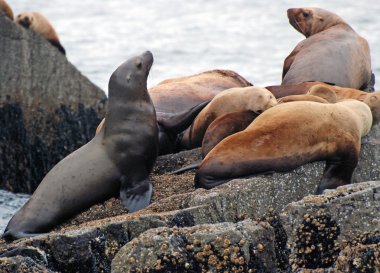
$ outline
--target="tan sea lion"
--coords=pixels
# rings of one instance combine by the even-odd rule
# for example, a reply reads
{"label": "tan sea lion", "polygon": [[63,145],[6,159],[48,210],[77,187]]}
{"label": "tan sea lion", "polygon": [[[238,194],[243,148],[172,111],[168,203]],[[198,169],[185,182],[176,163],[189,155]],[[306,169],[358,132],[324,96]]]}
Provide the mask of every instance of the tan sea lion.
{"label": "tan sea lion", "polygon": [[[187,128],[193,121],[195,117],[215,95],[227,89],[235,87],[244,87],[253,85],[235,72],[228,70],[210,70],[198,74],[166,80],[149,89],[149,93],[151,97],[157,113],[157,121],[159,125],[159,153],[164,154],[176,152],[183,147],[180,147],[179,134]],[[102,127],[100,123],[98,130]]]}
{"label": "tan sea lion", "polygon": [[65,54],[65,50],[61,44],[57,34],[55,30],[51,24],[45,16],[38,12],[25,12],[18,14],[15,20],[17,23],[26,28],[28,28],[38,33],[47,40],[54,46],[62,53]]}
{"label": "tan sea lion", "polygon": [[305,101],[300,101],[280,104],[266,111],[256,118],[244,131],[236,133],[224,139],[209,152],[202,162],[195,178],[196,186],[209,189],[224,183],[234,178],[244,177],[271,171],[285,172],[289,171],[309,162],[326,160],[326,168],[316,193],[321,193],[324,189],[337,187],[351,182],[352,173],[357,164],[360,149],[361,137],[368,133],[372,124],[372,115],[368,106],[364,103],[354,100],[346,100],[333,104],[327,104]]}
{"label": "tan sea lion", "polygon": [[318,81],[332,83],[344,87],[348,87],[358,89],[371,89],[371,60],[368,42],[360,36],[339,16],[329,11],[319,8],[294,8],[287,11],[290,24],[298,31],[303,34],[306,38],[297,45],[284,62],[282,80],[282,84],[292,84],[310,81]]}
{"label": "tan sea lion", "polygon": [[292,95],[283,97],[279,99],[278,98],[278,103],[285,103],[297,101],[312,101],[322,103],[330,103],[326,100],[318,96],[307,94],[303,95]]}
{"label": "tan sea lion", "polygon": [[201,146],[204,135],[209,125],[218,117],[228,113],[247,110],[252,111],[258,114],[263,112],[271,107],[275,106],[277,103],[276,99],[270,91],[262,87],[250,86],[252,87],[234,88],[226,90],[216,95],[208,105],[200,112],[191,125],[184,133],[180,146],[188,149]]}
{"label": "tan sea lion", "polygon": [[334,92],[338,101],[346,99],[353,99],[364,102],[370,107],[373,117],[373,123],[375,124],[380,121],[380,92],[365,92],[360,90],[349,88],[345,88],[337,86],[331,86],[324,84],[317,84],[310,88],[309,92],[319,93],[321,95],[325,92],[327,97],[332,91]]}
{"label": "tan sea lion", "polygon": [[2,10],[9,19],[13,21],[14,16],[13,13],[13,12],[11,8],[5,0],[0,0],[0,10]]}
{"label": "tan sea lion", "polygon": [[147,78],[154,58],[150,52],[146,52],[141,55],[131,58],[118,67],[112,75],[109,82],[109,95],[107,117],[104,126],[98,135],[88,143],[72,153],[61,161],[47,174],[29,200],[12,218],[8,224],[3,237],[9,239],[28,237],[47,231],[59,223],[97,203],[105,200],[120,193],[121,200],[131,213],[145,207],[149,204],[152,193],[152,186],[149,176],[157,156],[158,146],[158,131],[154,107],[147,91]]}

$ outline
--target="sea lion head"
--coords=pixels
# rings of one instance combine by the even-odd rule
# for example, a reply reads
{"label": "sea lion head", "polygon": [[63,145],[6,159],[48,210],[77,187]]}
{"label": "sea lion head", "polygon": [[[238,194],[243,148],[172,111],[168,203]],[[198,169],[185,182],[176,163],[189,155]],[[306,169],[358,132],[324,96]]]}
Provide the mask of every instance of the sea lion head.
{"label": "sea lion head", "polygon": [[34,16],[31,13],[27,12],[23,12],[23,13],[18,14],[16,18],[16,22],[22,26],[26,28],[29,28],[32,24],[34,20]]}
{"label": "sea lion head", "polygon": [[289,19],[290,24],[298,31],[303,34],[306,38],[329,28],[338,24],[345,23],[342,18],[335,14],[329,11],[319,8],[292,8],[287,10],[287,15]]}
{"label": "sea lion head", "polygon": [[332,103],[336,103],[338,99],[336,93],[330,88],[327,85],[323,84],[318,84],[313,86],[308,90],[308,94],[320,97],[326,100],[327,102]]}
{"label": "sea lion head", "polygon": [[131,58],[119,66],[113,73],[110,78],[108,87],[109,91],[109,96],[115,97],[125,96],[125,91],[128,91],[128,95],[130,99],[137,98],[141,98],[141,95],[146,95],[148,96],[147,92],[136,92],[142,89],[147,89],[147,78],[149,74],[150,69],[153,63],[153,54],[149,51],[147,51],[142,54]]}
{"label": "sea lion head", "polygon": [[365,103],[370,107],[373,117],[373,123],[376,124],[380,122],[380,92],[375,92],[371,93],[368,93],[368,94],[364,100],[364,104]]}

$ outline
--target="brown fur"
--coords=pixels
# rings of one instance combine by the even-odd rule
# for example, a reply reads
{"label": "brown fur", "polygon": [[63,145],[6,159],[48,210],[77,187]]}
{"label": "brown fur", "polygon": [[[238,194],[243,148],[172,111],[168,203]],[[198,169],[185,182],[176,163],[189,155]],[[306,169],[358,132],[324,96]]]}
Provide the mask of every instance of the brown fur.
{"label": "brown fur", "polygon": [[276,98],[274,96],[271,92],[264,88],[252,86],[250,87],[236,88],[232,88],[224,91],[215,96],[212,100],[197,116],[190,127],[185,131],[182,139],[181,146],[189,149],[201,146],[204,135],[208,127],[216,118],[225,114],[240,111],[249,110],[257,113],[261,113],[277,104]]}
{"label": "brown fur", "polygon": [[304,95],[292,95],[280,98],[279,100],[278,98],[278,103],[285,103],[297,101],[312,101],[322,103],[329,103],[328,101],[318,96],[306,94]]}
{"label": "brown fur", "polygon": [[2,10],[9,19],[13,21],[14,16],[13,13],[13,12],[11,8],[5,0],[0,0],[0,10]]}
{"label": "brown fur", "polygon": [[16,22],[26,28],[28,28],[38,33],[47,40],[54,46],[58,48],[64,55],[65,51],[61,44],[57,34],[55,30],[51,24],[45,16],[38,12],[24,12],[17,15],[15,19]]}
{"label": "brown fur", "polygon": [[289,23],[307,38],[299,43],[285,60],[283,68],[283,77],[282,84],[291,84],[312,81],[317,81],[333,83],[340,86],[355,88],[360,89],[370,88],[371,76],[371,61],[369,47],[367,41],[356,33],[344,20],[334,13],[318,8],[297,8],[288,10]]}
{"label": "brown fur", "polygon": [[266,111],[258,117],[243,131],[232,135],[224,139],[209,152],[202,162],[195,179],[198,186],[211,188],[226,182],[234,178],[247,176],[269,171],[289,171],[309,162],[326,160],[326,168],[317,192],[319,193],[326,188],[332,188],[349,183],[359,155],[361,137],[369,132],[372,122],[372,117],[369,107],[364,103],[354,100],[347,100],[333,104],[326,104],[304,101],[280,104]]}
{"label": "brown fur", "polygon": [[248,110],[242,111],[225,114],[215,119],[208,127],[204,135],[202,143],[202,156],[203,158],[221,141],[228,136],[241,131],[245,129],[259,114]]}

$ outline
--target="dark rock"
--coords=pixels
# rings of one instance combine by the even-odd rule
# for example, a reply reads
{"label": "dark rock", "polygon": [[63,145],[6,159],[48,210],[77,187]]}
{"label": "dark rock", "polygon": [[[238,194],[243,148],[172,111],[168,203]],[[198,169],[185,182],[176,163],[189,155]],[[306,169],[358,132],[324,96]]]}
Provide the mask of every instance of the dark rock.
{"label": "dark rock", "polygon": [[46,267],[35,262],[32,258],[28,257],[18,256],[14,256],[16,257],[10,257],[0,258],[0,272],[5,273],[14,273],[18,272],[29,273],[52,273],[55,271],[52,271],[46,268]]}
{"label": "dark rock", "polygon": [[93,136],[96,128],[105,111],[106,96],[104,92],[94,85],[75,68],[57,49],[35,32],[23,28],[0,15],[0,69],[1,73],[0,88],[0,188],[16,192],[32,193],[47,172],[61,159],[90,140]]}

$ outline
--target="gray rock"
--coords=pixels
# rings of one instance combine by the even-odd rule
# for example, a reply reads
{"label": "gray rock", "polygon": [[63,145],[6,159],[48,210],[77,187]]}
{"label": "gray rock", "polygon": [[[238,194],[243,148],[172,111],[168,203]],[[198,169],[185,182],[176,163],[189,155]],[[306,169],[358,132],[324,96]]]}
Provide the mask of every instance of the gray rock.
{"label": "gray rock", "polygon": [[96,127],[105,113],[106,94],[83,76],[57,49],[35,32],[25,29],[4,17],[0,15],[0,117],[0,187],[12,191],[30,193],[34,190],[46,173],[62,158],[85,143],[93,137]]}
{"label": "gray rock", "polygon": [[200,225],[189,228],[159,228],[149,230],[125,245],[118,253],[112,262],[111,273],[132,272],[227,272],[270,272],[276,272],[276,266],[274,248],[274,234],[272,228],[266,223],[258,223],[251,220],[246,220],[235,224],[231,223],[225,223],[210,225]]}
{"label": "gray rock", "polygon": [[291,261],[293,265],[293,270],[299,267],[310,268],[328,267],[333,265],[337,260],[340,252],[348,242],[356,242],[361,235],[380,231],[380,181],[372,181],[338,187],[336,190],[330,190],[319,196],[308,196],[297,202],[294,202],[287,205],[281,217],[285,229],[288,236],[288,244],[292,252],[291,257]]}

